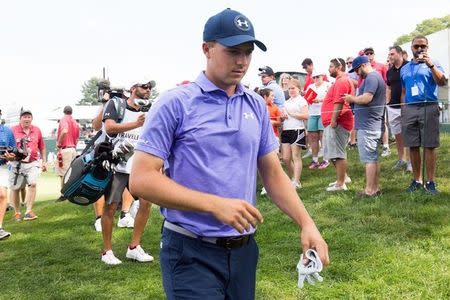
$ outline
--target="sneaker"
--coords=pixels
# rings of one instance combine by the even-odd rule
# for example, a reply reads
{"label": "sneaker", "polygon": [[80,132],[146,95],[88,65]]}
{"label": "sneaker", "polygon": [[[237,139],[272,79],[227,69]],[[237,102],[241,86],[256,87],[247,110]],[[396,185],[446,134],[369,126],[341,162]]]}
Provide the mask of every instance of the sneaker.
{"label": "sneaker", "polygon": [[34,220],[38,218],[37,214],[36,216],[31,210],[30,212],[26,213],[23,220],[25,221],[29,221]]}
{"label": "sneaker", "polygon": [[390,155],[391,153],[390,149],[387,147],[383,147],[383,148],[382,152],[381,157],[386,157]]}
{"label": "sneaker", "polygon": [[15,213],[14,218],[14,220],[18,222],[23,220],[22,219],[21,213]]}
{"label": "sneaker", "polygon": [[309,169],[315,169],[319,168],[320,164],[319,162],[312,161],[309,166]]}
{"label": "sneaker", "polygon": [[153,256],[150,255],[146,253],[140,245],[139,245],[134,248],[135,249],[130,249],[130,247],[128,247],[126,255],[127,258],[130,259],[135,260],[139,262],[150,262],[154,260]]}
{"label": "sneaker", "polygon": [[94,223],[94,227],[97,232],[102,232],[102,229],[101,218],[97,218]]}
{"label": "sneaker", "polygon": [[130,208],[129,212],[130,214],[133,219],[135,218],[139,209],[140,204],[139,200],[134,200]]}
{"label": "sneaker", "polygon": [[[352,182],[351,178],[348,176],[346,176],[344,182],[346,184],[348,184]],[[330,182],[329,187],[336,185],[337,181],[335,181],[331,183]]]}
{"label": "sneaker", "polygon": [[423,189],[423,187],[422,183],[415,181],[417,180],[412,180],[412,181],[409,187],[405,190],[407,193],[411,193],[415,191]]}
{"label": "sneaker", "polygon": [[321,162],[318,168],[322,170],[327,168],[330,164],[329,161],[325,160]]}
{"label": "sneaker", "polygon": [[263,187],[261,190],[260,195],[263,196],[267,194],[267,192],[265,188]]}
{"label": "sneaker", "polygon": [[103,262],[108,265],[117,265],[122,263],[122,261],[121,261],[113,254],[112,250],[109,250],[103,253],[101,258],[102,262]]}
{"label": "sneaker", "polygon": [[2,240],[6,239],[11,236],[11,233],[6,231],[2,228],[0,228],[0,240]]}
{"label": "sneaker", "polygon": [[436,188],[437,185],[436,184],[434,181],[430,181],[426,182],[425,188],[427,192],[428,193],[434,195],[438,194],[438,190]]}
{"label": "sneaker", "polygon": [[134,228],[134,218],[129,214],[131,213],[126,213],[124,217],[119,219],[117,226],[121,228]]}
{"label": "sneaker", "polygon": [[412,165],[410,161],[409,161],[405,163],[407,163],[406,171],[408,172],[411,172],[412,174]]}
{"label": "sneaker", "polygon": [[397,160],[397,161],[393,167],[392,168],[393,171],[399,171],[407,168],[407,163],[405,161],[401,160]]}
{"label": "sneaker", "polygon": [[326,188],[326,191],[330,192],[339,191],[347,191],[348,189],[345,183],[341,186],[333,185]]}
{"label": "sneaker", "polygon": [[302,186],[300,182],[292,181],[291,182],[292,184],[295,189],[300,189]]}
{"label": "sneaker", "polygon": [[308,149],[308,151],[301,157],[304,159],[312,156],[312,153],[310,149]]}

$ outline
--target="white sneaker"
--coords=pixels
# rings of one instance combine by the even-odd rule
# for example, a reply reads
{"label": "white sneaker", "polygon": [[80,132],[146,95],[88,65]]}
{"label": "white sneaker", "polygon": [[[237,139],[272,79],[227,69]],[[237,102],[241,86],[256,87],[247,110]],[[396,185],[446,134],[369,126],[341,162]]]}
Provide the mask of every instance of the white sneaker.
{"label": "white sneaker", "polygon": [[[351,178],[348,176],[346,176],[344,182],[346,184],[348,184],[352,182]],[[337,181],[333,181],[335,182],[331,182],[328,186],[330,187],[336,185]]]}
{"label": "white sneaker", "polygon": [[291,182],[292,184],[295,189],[300,189],[302,186],[300,182],[292,181]]}
{"label": "white sneaker", "polygon": [[99,218],[95,220],[94,227],[97,232],[101,232],[102,230],[101,218]]}
{"label": "white sneaker", "polygon": [[11,236],[11,233],[6,231],[2,228],[0,228],[0,240],[2,240],[6,239]]}
{"label": "white sneaker", "polygon": [[267,194],[267,192],[265,188],[263,187],[261,190],[260,195],[262,196]]}
{"label": "white sneaker", "polygon": [[128,247],[126,255],[127,258],[141,262],[150,262],[154,260],[154,258],[150,255],[146,253],[140,245],[139,245],[132,249],[131,249]]}
{"label": "white sneaker", "polygon": [[138,211],[139,210],[140,202],[139,200],[134,200],[134,201],[131,206],[129,212],[132,218],[135,218]]}
{"label": "white sneaker", "polygon": [[391,153],[390,149],[387,147],[383,147],[383,151],[382,152],[381,157],[386,157],[390,155]]}
{"label": "white sneaker", "polygon": [[119,219],[117,226],[121,228],[134,228],[134,218],[129,214],[131,213],[126,213],[124,217]]}
{"label": "white sneaker", "polygon": [[326,191],[330,192],[339,191],[347,191],[348,189],[345,183],[341,186],[335,186],[337,185],[330,186],[326,188]]}
{"label": "white sneaker", "polygon": [[116,257],[115,257],[112,251],[113,250],[109,250],[102,254],[101,260],[106,264],[111,265],[117,265],[123,263]]}

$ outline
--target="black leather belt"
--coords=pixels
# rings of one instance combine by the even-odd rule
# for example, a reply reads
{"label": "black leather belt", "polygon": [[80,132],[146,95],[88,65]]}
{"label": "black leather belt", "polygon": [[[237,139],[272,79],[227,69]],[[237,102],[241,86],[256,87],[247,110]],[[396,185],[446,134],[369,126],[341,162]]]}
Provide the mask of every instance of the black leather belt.
{"label": "black leather belt", "polygon": [[408,105],[420,106],[437,105],[439,104],[438,101],[425,101],[421,102],[417,102],[409,103]]}
{"label": "black leather belt", "polygon": [[211,237],[202,237],[195,234],[176,224],[169,222],[165,219],[163,227],[169,230],[180,234],[194,239],[198,239],[204,242],[217,245],[224,248],[231,249],[239,248],[249,243],[254,234],[238,236],[230,237],[219,237],[215,238]]}

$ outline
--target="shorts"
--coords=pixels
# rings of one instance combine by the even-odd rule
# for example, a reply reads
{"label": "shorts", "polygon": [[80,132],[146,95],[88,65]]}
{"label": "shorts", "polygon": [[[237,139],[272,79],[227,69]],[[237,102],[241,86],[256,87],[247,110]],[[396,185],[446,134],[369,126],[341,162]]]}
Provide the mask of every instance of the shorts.
{"label": "shorts", "polygon": [[358,129],[357,132],[357,137],[358,149],[361,163],[377,163],[379,154],[378,151],[378,147],[381,142],[381,138],[383,134],[383,131],[378,131],[362,130]]}
{"label": "shorts", "polygon": [[22,162],[18,171],[17,172],[17,168],[18,162],[14,162],[10,164],[11,169],[9,173],[9,187],[13,190],[17,190],[21,189],[27,185],[30,186],[36,184],[39,176],[40,172],[41,165],[39,161],[32,161],[34,162],[24,163]]}
{"label": "shorts", "polygon": [[329,126],[325,127],[323,134],[324,160],[347,159],[347,155],[346,148],[350,134],[351,133],[339,125],[335,128],[332,128],[330,124]]}
{"label": "shorts", "polygon": [[117,172],[113,175],[112,181],[110,187],[106,190],[105,191],[105,202],[109,205],[115,203],[120,204],[122,201],[123,196],[122,196],[125,189],[126,188],[128,188],[129,178],[129,174]]}
{"label": "shorts", "polygon": [[388,121],[391,132],[393,135],[397,135],[401,133],[402,132],[401,117],[401,109],[399,108],[394,108],[387,106],[387,111]]}
{"label": "shorts", "polygon": [[434,148],[439,147],[439,108],[438,103],[431,103],[418,104],[409,104],[404,106],[402,110],[402,132],[406,148],[407,147],[421,147]]}
{"label": "shorts", "polygon": [[9,174],[8,165],[6,164],[2,165],[0,165],[0,187],[9,187]]}
{"label": "shorts", "polygon": [[70,166],[71,162],[76,158],[77,154],[76,149],[74,148],[64,148],[66,149],[61,149],[61,152],[63,160],[63,166],[61,167],[60,168],[58,162],[55,162],[55,173],[59,176],[64,176],[66,172]]}
{"label": "shorts", "polygon": [[305,148],[306,146],[305,130],[303,129],[290,129],[286,130],[283,130],[281,134],[281,143],[284,144],[293,144]]}
{"label": "shorts", "polygon": [[314,116],[309,116],[308,123],[308,131],[311,132],[323,131],[324,128],[322,123],[321,116],[319,115],[312,115]]}

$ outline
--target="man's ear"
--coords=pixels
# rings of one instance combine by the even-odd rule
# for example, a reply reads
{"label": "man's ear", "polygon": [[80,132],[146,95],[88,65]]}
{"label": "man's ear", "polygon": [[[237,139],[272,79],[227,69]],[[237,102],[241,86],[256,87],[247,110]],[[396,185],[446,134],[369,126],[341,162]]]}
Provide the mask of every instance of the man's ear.
{"label": "man's ear", "polygon": [[202,47],[203,52],[208,59],[210,58],[210,52],[212,48],[212,43],[208,42],[203,42]]}

